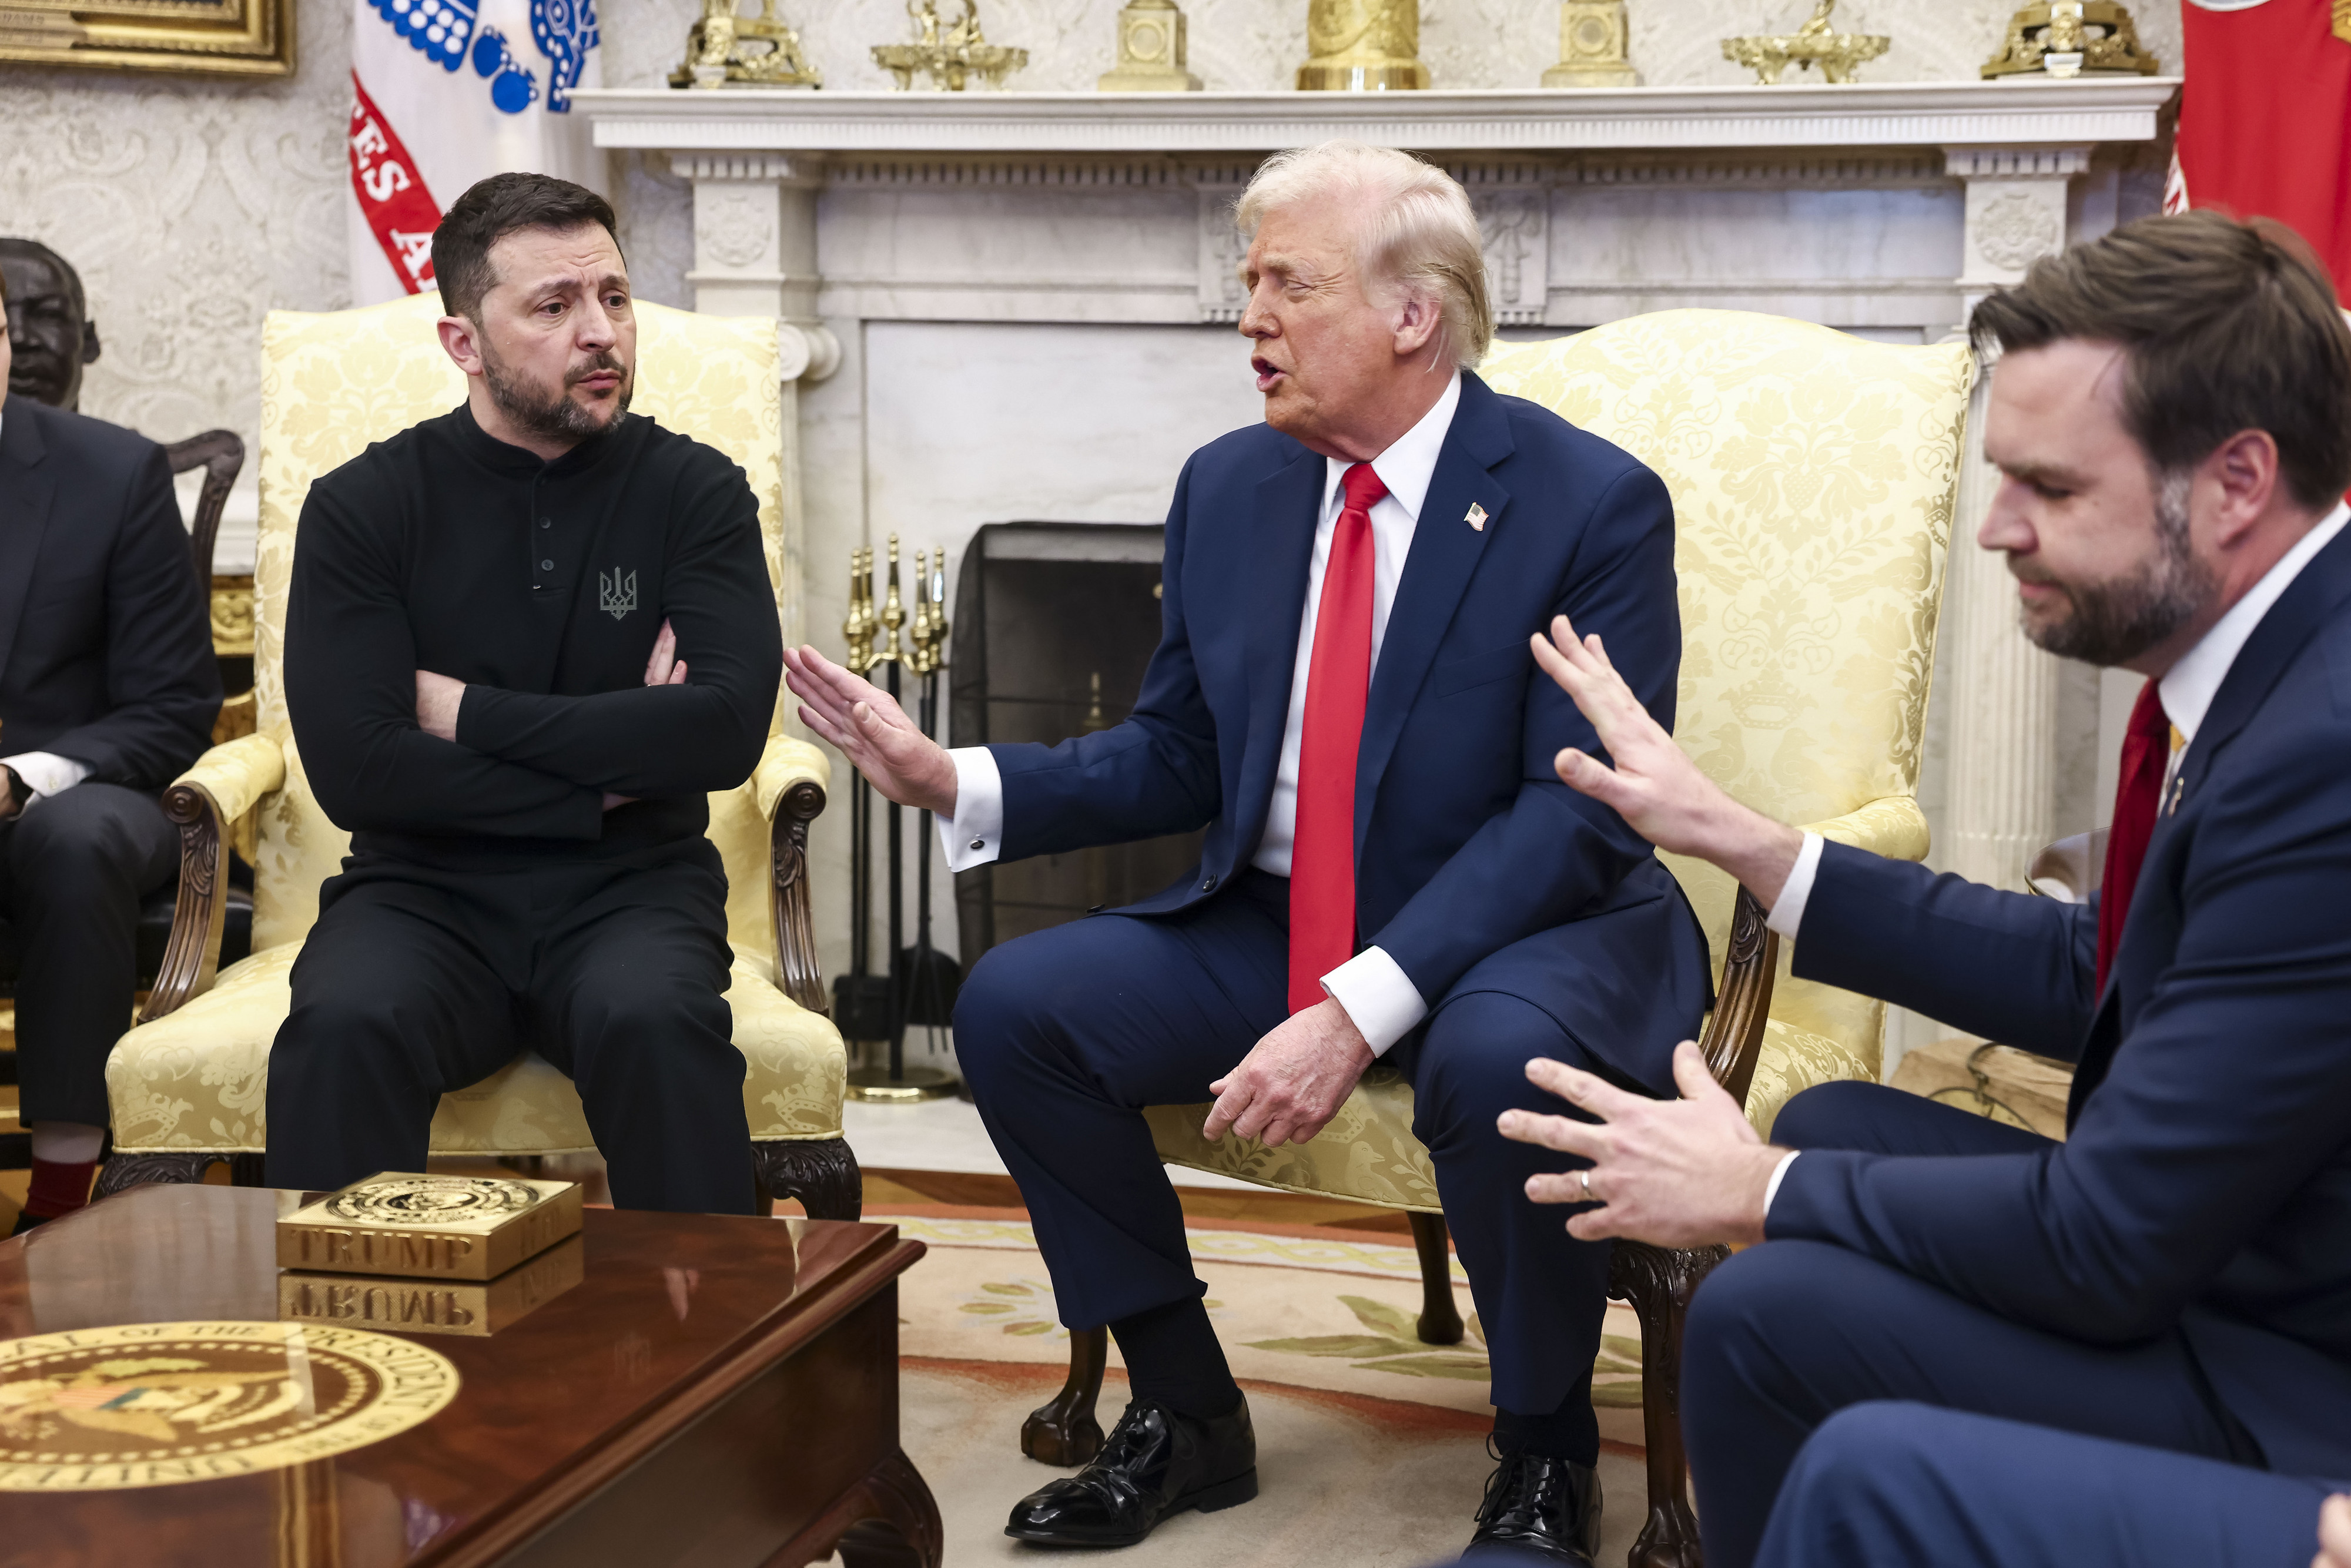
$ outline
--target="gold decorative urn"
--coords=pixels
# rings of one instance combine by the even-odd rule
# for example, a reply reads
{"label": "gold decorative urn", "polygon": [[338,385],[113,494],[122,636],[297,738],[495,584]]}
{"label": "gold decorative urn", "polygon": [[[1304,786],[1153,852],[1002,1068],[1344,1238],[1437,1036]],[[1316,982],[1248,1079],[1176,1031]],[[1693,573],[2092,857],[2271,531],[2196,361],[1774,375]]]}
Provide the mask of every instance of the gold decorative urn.
{"label": "gold decorative urn", "polygon": [[1310,0],[1308,17],[1309,59],[1297,71],[1298,90],[1353,91],[1415,90],[1429,87],[1429,72],[1417,57],[1418,0]]}
{"label": "gold decorative urn", "polygon": [[[2051,0],[2022,8],[2012,16],[2001,51],[1980,68],[1981,78],[1993,79],[2035,74],[2059,78],[2158,73],[2158,60],[2141,47],[2129,12],[2115,0]],[[2340,19],[2346,7],[2338,2],[2335,14]]]}
{"label": "gold decorative urn", "polygon": [[1640,78],[1629,60],[1627,47],[1627,12],[1625,0],[1564,0],[1561,15],[1561,57],[1559,63],[1544,70],[1541,84],[1546,88],[1630,87],[1638,85]]}

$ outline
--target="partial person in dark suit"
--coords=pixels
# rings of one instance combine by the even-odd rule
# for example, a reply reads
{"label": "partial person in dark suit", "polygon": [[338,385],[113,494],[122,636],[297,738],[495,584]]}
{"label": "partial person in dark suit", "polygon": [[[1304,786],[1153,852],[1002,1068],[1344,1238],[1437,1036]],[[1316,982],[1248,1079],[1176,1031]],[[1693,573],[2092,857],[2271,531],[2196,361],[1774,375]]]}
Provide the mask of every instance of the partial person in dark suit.
{"label": "partial person in dark suit", "polygon": [[1682,1102],[1637,1101],[1567,1065],[1534,1064],[1530,1074],[1606,1125],[1514,1113],[1505,1130],[1598,1161],[1574,1179],[1538,1178],[1538,1198],[1604,1205],[1568,1221],[1576,1235],[1758,1243],[1707,1280],[1687,1318],[1682,1404],[1709,1565],[1749,1563],[1783,1475],[1807,1436],[1838,1408],[1874,1399],[1914,1400],[2296,1474],[2351,1476],[2351,337],[2325,279],[2252,228],[2205,213],[2144,220],[2043,262],[1976,310],[1977,340],[2000,350],[1982,440],[2002,479],[1978,540],[2008,555],[2028,636],[2053,653],[2148,676],[2129,727],[2101,897],[2081,906],[1989,888],[1822,841],[1740,807],[1708,782],[1639,708],[1598,643],[1564,625],[1541,657],[1593,722],[1614,763],[1563,753],[1561,777],[1619,810],[1655,843],[1716,862],[1769,904],[1800,976],[1882,997],[1967,1031],[2077,1063],[2064,1144],[1872,1084],[1824,1084],[1791,1102],[1764,1146],[1685,1046]]}
{"label": "partial person in dark suit", "polygon": [[1282,1144],[1312,1138],[1376,1059],[1405,1071],[1490,1348],[1500,1468],[1472,1527],[1472,1549],[1512,1542],[1558,1563],[1586,1563],[1598,1531],[1597,1433],[1588,1391],[1604,1303],[1608,1248],[1572,1240],[1515,1199],[1529,1175],[1558,1165],[1493,1134],[1503,1108],[1539,1103],[1520,1072],[1528,1055],[1562,1053],[1622,1083],[1667,1092],[1673,1041],[1696,1027],[1708,997],[1707,944],[1675,881],[1615,813],[1560,785],[1549,767],[1559,747],[1594,745],[1592,730],[1528,659],[1526,638],[1562,612],[1606,628],[1649,715],[1671,725],[1680,651],[1672,507],[1662,481],[1630,455],[1531,403],[1494,394],[1471,371],[1493,331],[1477,223],[1464,191],[1441,171],[1391,150],[1337,142],[1270,161],[1240,201],[1249,301],[1241,320],[1268,419],[1197,451],[1180,475],[1166,525],[1163,639],[1126,722],[1059,745],[938,749],[880,692],[803,647],[788,661],[809,722],[893,799],[938,813],[956,868],[1207,827],[1203,862],[1176,885],[1134,905],[1006,943],[976,965],[956,1008],[956,1049],[987,1124],[1030,1207],[1066,1324],[1109,1327],[1125,1356],[1134,1399],[1094,1464],[1019,1503],[1008,1533],[1044,1544],[1126,1545],[1174,1511],[1245,1502],[1257,1489],[1249,1415],[1202,1306],[1177,1207],[1141,1108],[1217,1098],[1206,1129]]}
{"label": "partial person in dark suit", "polygon": [[2351,1568],[2351,1500],[2342,1485],[1913,1403],[1878,1402],[1849,1406],[1830,1416],[1806,1441],[1782,1487],[1757,1556],[1758,1568]]}
{"label": "partial person in dark suit", "polygon": [[[14,929],[18,960],[15,1003],[21,1121],[31,1129],[33,1167],[19,1230],[86,1203],[109,1117],[103,1073],[109,1051],[131,1022],[139,902],[176,873],[178,842],[157,793],[203,752],[223,697],[207,618],[162,448],[132,432],[10,392],[0,404],[0,906]],[[0,340],[0,382],[10,372],[16,311],[12,299]],[[0,269],[0,299],[11,272]]]}

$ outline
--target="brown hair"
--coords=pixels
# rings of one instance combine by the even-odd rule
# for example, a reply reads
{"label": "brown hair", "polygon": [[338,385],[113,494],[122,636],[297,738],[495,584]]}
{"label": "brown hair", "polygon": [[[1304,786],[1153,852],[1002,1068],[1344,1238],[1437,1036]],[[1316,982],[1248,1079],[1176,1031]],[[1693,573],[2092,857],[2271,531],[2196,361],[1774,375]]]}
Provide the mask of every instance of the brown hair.
{"label": "brown hair", "polygon": [[565,232],[592,224],[601,225],[619,246],[614,211],[604,198],[583,186],[543,174],[505,173],[484,179],[467,189],[444,215],[432,238],[432,260],[444,311],[479,323],[480,300],[497,281],[488,253],[497,241],[511,234],[532,229]]}
{"label": "brown hair", "polygon": [[2262,229],[2210,211],[2137,219],[2094,241],[2041,258],[2020,284],[1988,296],[1972,313],[1970,334],[1979,350],[2022,350],[2069,339],[2119,344],[2126,352],[2121,411],[2124,423],[2160,475],[2190,469],[2239,431],[2262,429],[2276,441],[2282,475],[2294,501],[2312,509],[2329,509],[2351,484],[2351,333],[2325,275]]}

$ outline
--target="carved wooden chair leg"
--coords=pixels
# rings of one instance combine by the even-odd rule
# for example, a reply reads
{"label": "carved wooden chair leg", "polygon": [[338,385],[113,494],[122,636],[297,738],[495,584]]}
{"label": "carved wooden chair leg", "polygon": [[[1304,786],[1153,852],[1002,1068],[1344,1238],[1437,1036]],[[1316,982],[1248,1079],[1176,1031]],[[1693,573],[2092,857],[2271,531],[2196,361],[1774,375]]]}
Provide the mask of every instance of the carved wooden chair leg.
{"label": "carved wooden chair leg", "polygon": [[1074,1467],[1086,1463],[1099,1453],[1105,1438],[1095,1412],[1106,1364],[1108,1333],[1106,1327],[1071,1331],[1071,1356],[1067,1382],[1051,1401],[1030,1413],[1020,1434],[1022,1452],[1029,1458],[1055,1466]]}
{"label": "carved wooden chair leg", "polygon": [[769,1212],[775,1199],[798,1197],[811,1218],[854,1221],[862,1218],[862,1173],[845,1139],[756,1142],[752,1145],[755,1169],[762,1197],[761,1212]]}
{"label": "carved wooden chair leg", "polygon": [[105,1162],[98,1176],[93,1197],[102,1198],[143,1184],[200,1184],[212,1164],[226,1156],[212,1151],[110,1155]]}
{"label": "carved wooden chair leg", "polygon": [[1425,1343],[1446,1345],[1459,1343],[1466,1331],[1453,1295],[1447,1228],[1442,1215],[1410,1212],[1408,1216],[1421,1268],[1425,1303],[1416,1323],[1417,1337]]}
{"label": "carved wooden chair leg", "polygon": [[1687,1501],[1687,1467],[1679,1419],[1679,1384],[1683,1322],[1697,1283],[1729,1253],[1724,1247],[1674,1250],[1621,1240],[1615,1244],[1610,1268],[1610,1292],[1632,1303],[1641,1324],[1648,1516],[1627,1558],[1628,1568],[1704,1568],[1698,1525]]}

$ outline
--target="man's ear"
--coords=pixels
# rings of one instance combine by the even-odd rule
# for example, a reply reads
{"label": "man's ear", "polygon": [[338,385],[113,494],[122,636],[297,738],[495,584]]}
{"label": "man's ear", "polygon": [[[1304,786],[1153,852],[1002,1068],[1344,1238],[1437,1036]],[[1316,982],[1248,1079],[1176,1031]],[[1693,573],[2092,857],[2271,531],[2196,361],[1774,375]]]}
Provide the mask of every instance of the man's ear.
{"label": "man's ear", "polygon": [[2200,466],[2209,482],[2218,486],[2221,499],[2216,525],[2219,543],[2232,544],[2265,515],[2280,480],[2278,450],[2273,435],[2263,430],[2247,429],[2224,439]]}
{"label": "man's ear", "polygon": [[1395,333],[1395,351],[1400,358],[1410,358],[1429,346],[1441,329],[1442,317],[1440,303],[1433,297],[1406,295],[1400,303]]}
{"label": "man's ear", "polygon": [[82,364],[86,365],[96,362],[100,355],[101,348],[98,329],[94,320],[86,320],[84,324],[84,337],[80,359]]}
{"label": "man's ear", "polygon": [[441,343],[451,361],[470,378],[484,374],[484,363],[481,350],[481,327],[464,316],[444,316],[437,320],[436,328]]}

